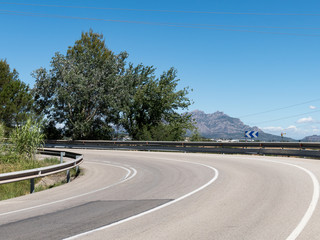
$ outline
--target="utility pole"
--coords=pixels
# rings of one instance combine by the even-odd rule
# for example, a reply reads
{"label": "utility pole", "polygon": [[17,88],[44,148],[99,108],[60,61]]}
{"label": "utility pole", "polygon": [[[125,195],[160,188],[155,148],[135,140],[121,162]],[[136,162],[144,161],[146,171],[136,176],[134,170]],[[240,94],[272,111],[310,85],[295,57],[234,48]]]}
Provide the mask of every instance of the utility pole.
{"label": "utility pole", "polygon": [[284,132],[281,132],[282,143],[283,141],[284,143],[283,137],[284,139],[284,135],[287,133]]}

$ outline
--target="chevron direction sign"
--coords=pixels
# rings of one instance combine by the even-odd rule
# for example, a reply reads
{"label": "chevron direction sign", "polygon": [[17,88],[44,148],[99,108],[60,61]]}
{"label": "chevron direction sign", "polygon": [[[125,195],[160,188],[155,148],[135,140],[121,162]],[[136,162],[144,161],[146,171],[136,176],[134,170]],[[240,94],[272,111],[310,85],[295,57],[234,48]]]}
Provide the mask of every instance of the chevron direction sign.
{"label": "chevron direction sign", "polygon": [[252,138],[257,138],[259,134],[258,131],[245,131],[245,137]]}

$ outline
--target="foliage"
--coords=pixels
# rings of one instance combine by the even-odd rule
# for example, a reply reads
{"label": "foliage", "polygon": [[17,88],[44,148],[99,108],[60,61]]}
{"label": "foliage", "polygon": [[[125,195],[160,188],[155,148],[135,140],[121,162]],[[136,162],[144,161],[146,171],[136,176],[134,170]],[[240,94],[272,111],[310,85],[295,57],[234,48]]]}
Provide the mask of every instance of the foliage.
{"label": "foliage", "polygon": [[61,139],[63,138],[63,134],[62,129],[56,127],[56,123],[53,120],[49,121],[45,121],[44,119],[44,125],[43,130],[45,134],[47,140],[48,139]]}
{"label": "foliage", "polygon": [[[2,163],[0,160],[0,173],[10,172],[23,170],[43,167],[51,165],[59,164],[60,160],[57,158],[47,158],[43,160],[39,161],[27,161],[22,159],[21,157],[19,161],[16,161],[20,158],[17,159],[16,157],[15,161],[7,163]],[[30,180],[24,180],[26,181],[21,181],[12,183],[4,184],[0,185],[0,200],[8,199],[11,198],[16,197],[27,194],[30,192]],[[36,187],[35,191],[38,191],[43,190],[42,188]],[[36,183],[40,181],[40,179],[36,179]]]}
{"label": "foliage", "polygon": [[41,124],[38,123],[29,119],[28,119],[25,125],[20,126],[13,130],[10,136],[9,140],[12,145],[11,146],[11,152],[15,153],[19,155],[25,156],[30,159],[34,159],[36,151],[38,148],[43,146],[44,142],[44,135],[41,131]]}
{"label": "foliage", "polygon": [[2,106],[0,109],[0,121],[4,123],[7,128],[12,128],[22,123],[29,117],[33,102],[31,93],[28,86],[19,80],[17,71],[14,68],[12,72],[6,60],[0,60],[0,105]]}
{"label": "foliage", "polygon": [[91,31],[83,33],[80,40],[76,41],[74,46],[69,48],[65,56],[57,52],[51,62],[51,69],[49,72],[45,69],[41,68],[35,71],[33,75],[37,80],[33,91],[38,113],[44,112],[50,124],[51,130],[57,123],[63,127],[62,135],[76,139],[93,139],[110,138],[113,131],[109,123],[116,122],[119,115],[118,111],[117,102],[121,97],[123,93],[121,90],[122,82],[121,76],[124,72],[125,60],[128,54],[124,53],[116,55],[107,48],[103,39],[103,35],[95,33]]}
{"label": "foliage", "polygon": [[2,142],[5,136],[5,130],[4,126],[0,121],[0,144]]}
{"label": "foliage", "polygon": [[198,131],[194,131],[190,137],[190,141],[203,141],[203,139],[199,133]]}
{"label": "foliage", "polygon": [[25,181],[21,181],[13,183],[4,184],[0,185],[0,201],[3,200],[13,198],[15,197],[24,195],[30,192],[30,181],[28,180],[23,180]]}
{"label": "foliage", "polygon": [[128,97],[123,106],[122,124],[132,138],[138,140],[182,140],[187,129],[193,129],[193,123],[190,114],[178,114],[177,109],[186,109],[192,102],[185,96],[189,93],[188,88],[176,91],[176,89],[179,79],[176,79],[176,70],[172,68],[165,72],[157,79],[154,74],[155,70],[153,67],[145,67],[140,65],[135,68],[131,64],[125,76],[129,81],[127,87]]}
{"label": "foliage", "polygon": [[65,55],[58,53],[52,58],[50,71],[40,68],[33,73],[36,83],[33,91],[37,114],[44,113],[47,121],[45,128],[48,138],[70,137],[74,139],[109,139],[113,137],[114,131],[112,126],[123,127],[133,139],[142,140],[182,140],[186,131],[194,126],[190,114],[178,114],[179,110],[186,109],[191,103],[187,96],[189,89],[176,90],[179,81],[176,77],[176,70],[172,68],[162,74],[158,79],[155,75],[155,68],[141,65],[135,67],[131,64],[126,68],[127,53],[123,52],[116,55],[105,46],[103,35],[95,33],[91,30],[82,34],[81,39],[75,42],[74,46],[70,47]]}
{"label": "foliage", "polygon": [[4,130],[4,127],[2,123],[0,123],[0,143],[2,141],[4,137],[4,132],[5,134]]}
{"label": "foliage", "polygon": [[4,142],[5,133],[5,129],[4,126],[0,121],[0,156],[3,154],[5,145],[4,144],[5,140]]}

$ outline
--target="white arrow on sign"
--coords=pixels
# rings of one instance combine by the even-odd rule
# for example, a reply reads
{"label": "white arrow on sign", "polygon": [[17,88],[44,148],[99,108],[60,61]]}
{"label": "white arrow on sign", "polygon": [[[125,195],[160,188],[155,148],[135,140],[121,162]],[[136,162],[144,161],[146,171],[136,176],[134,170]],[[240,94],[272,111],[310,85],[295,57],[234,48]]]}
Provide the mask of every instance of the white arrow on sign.
{"label": "white arrow on sign", "polygon": [[245,137],[252,138],[257,138],[259,134],[258,131],[245,131]]}

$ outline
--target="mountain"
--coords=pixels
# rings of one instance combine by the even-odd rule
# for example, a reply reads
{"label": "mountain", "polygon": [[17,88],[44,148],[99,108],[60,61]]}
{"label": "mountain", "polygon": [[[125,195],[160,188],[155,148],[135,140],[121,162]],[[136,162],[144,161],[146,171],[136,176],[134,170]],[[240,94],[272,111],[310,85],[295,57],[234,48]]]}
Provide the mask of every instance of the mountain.
{"label": "mountain", "polygon": [[[200,135],[206,138],[215,139],[244,139],[244,135],[245,131],[259,131],[259,136],[256,140],[265,141],[280,141],[282,140],[281,136],[272,135],[272,134],[265,133],[257,127],[251,127],[243,123],[240,119],[231,117],[224,113],[220,111],[211,114],[207,114],[204,112],[199,110],[195,110],[191,112],[193,119],[197,122],[196,126]],[[294,141],[293,139],[287,138],[283,138],[283,140],[288,141]]]}
{"label": "mountain", "polygon": [[301,141],[304,142],[320,142],[320,136],[318,135],[311,135],[313,136],[308,136],[302,139]]}

